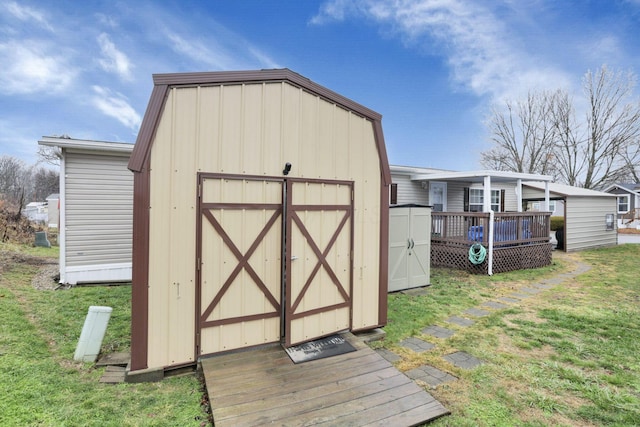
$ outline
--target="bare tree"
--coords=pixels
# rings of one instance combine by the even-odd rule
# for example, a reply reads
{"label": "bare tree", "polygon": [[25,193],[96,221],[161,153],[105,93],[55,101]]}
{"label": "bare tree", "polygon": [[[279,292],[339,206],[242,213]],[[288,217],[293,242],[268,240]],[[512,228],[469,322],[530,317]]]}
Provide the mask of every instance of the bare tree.
{"label": "bare tree", "polygon": [[555,132],[554,144],[555,146],[553,158],[556,165],[556,179],[573,186],[578,185],[577,179],[580,175],[583,169],[584,162],[580,152],[581,148],[581,140],[579,135],[580,127],[575,118],[575,114],[572,101],[566,92],[559,92],[554,104],[550,111]]}
{"label": "bare tree", "polygon": [[613,72],[603,65],[596,73],[586,72],[583,82],[586,108],[583,121],[578,120],[573,101],[565,91],[529,93],[527,100],[516,103],[508,102],[504,112],[494,108],[490,120],[489,128],[494,147],[481,154],[481,164],[494,169],[554,175],[557,180],[571,185],[589,188],[601,188],[611,183],[630,178],[638,180],[640,153],[640,102],[632,100],[635,78],[631,72]]}
{"label": "bare tree", "polygon": [[28,172],[23,161],[10,156],[5,155],[0,158],[0,196],[5,204],[15,209],[17,215],[19,215],[27,197],[27,190],[26,186],[29,181],[26,176]]}
{"label": "bare tree", "polygon": [[59,173],[56,171],[42,167],[35,169],[32,173],[33,190],[32,199],[36,201],[44,201],[48,195],[59,192]]}
{"label": "bare tree", "polygon": [[554,174],[554,125],[552,118],[551,110],[554,106],[559,93],[543,92],[530,92],[525,100],[516,102],[508,101],[504,110],[493,108],[489,126],[495,148],[481,153],[481,164],[490,169],[528,173]]}
{"label": "bare tree", "polygon": [[62,151],[60,147],[44,146],[39,146],[38,151],[39,163],[44,162],[54,166],[59,166],[62,158]]}
{"label": "bare tree", "polygon": [[3,201],[2,205],[12,210],[16,217],[20,215],[21,211],[28,202],[33,201],[44,201],[46,197],[50,194],[59,192],[59,172],[44,167],[28,166],[22,161],[10,156],[5,155],[0,157],[0,201]]}
{"label": "bare tree", "polygon": [[625,157],[632,146],[637,146],[640,140],[640,103],[630,101],[635,84],[635,76],[629,72],[614,72],[604,66],[595,74],[590,71],[584,77],[584,88],[590,107],[586,114],[586,136],[583,149],[583,154],[585,158],[585,169],[583,185],[586,188],[599,188],[616,181],[628,174],[627,163]]}

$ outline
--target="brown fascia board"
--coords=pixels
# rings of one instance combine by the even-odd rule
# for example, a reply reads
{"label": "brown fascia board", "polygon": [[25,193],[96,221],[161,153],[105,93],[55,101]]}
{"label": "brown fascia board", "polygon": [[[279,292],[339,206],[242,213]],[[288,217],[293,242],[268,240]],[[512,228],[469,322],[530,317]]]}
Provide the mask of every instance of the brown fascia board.
{"label": "brown fascia board", "polygon": [[129,169],[135,172],[140,172],[148,154],[169,88],[177,86],[251,83],[274,81],[286,81],[337,104],[374,122],[376,144],[379,152],[383,183],[388,185],[391,181],[382,128],[380,124],[382,116],[378,113],[353,101],[286,68],[280,69],[237,71],[153,74],[154,87],[129,164]]}
{"label": "brown fascia board", "polygon": [[155,85],[150,98],[131,156],[128,167],[132,172],[141,172],[146,159],[149,153],[154,136],[157,128],[158,122],[163,110],[166,96],[168,92],[168,86],[164,85]]}

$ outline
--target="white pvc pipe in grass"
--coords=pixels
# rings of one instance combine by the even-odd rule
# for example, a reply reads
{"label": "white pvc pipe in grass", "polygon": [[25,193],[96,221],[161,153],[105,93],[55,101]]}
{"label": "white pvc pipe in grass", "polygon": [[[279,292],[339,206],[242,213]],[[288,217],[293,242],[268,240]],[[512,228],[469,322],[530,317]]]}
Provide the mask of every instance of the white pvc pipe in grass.
{"label": "white pvc pipe in grass", "polygon": [[112,311],[112,307],[94,306],[90,306],[88,312],[78,343],[74,356],[74,361],[93,362],[97,359],[110,317]]}

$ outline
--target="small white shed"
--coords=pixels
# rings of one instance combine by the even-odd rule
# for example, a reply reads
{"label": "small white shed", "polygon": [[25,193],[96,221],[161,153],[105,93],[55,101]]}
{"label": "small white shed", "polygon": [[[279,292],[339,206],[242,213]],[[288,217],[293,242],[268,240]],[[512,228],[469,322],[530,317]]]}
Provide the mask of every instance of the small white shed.
{"label": "small white shed", "polygon": [[44,146],[59,147],[62,151],[60,178],[58,241],[60,248],[60,283],[68,284],[130,281],[132,268],[133,180],[133,175],[127,167],[134,144],[74,139],[66,137],[43,137],[38,143]]}
{"label": "small white shed", "polygon": [[431,207],[425,206],[408,204],[391,206],[389,214],[389,275],[388,288],[389,292],[400,291],[430,285],[431,239]]}
{"label": "small white shed", "polygon": [[[604,246],[612,246],[617,244],[617,234],[615,224],[615,216],[617,209],[617,195],[598,191],[549,182],[549,199],[562,201],[564,205],[564,229],[560,234],[556,233],[559,249],[563,246],[565,251],[569,252]],[[527,202],[544,200],[545,194],[544,184],[539,182],[524,182],[522,199]]]}

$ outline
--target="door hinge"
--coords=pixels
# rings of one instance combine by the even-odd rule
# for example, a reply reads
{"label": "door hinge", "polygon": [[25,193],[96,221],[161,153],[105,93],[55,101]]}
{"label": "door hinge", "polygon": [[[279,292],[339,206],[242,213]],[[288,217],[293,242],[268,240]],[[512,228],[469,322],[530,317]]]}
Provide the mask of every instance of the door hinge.
{"label": "door hinge", "polygon": [[197,263],[196,268],[197,266],[197,271],[200,271],[201,267],[201,262],[200,258],[197,258],[197,262],[196,260]]}
{"label": "door hinge", "polygon": [[198,199],[201,199],[202,197],[202,184],[200,183],[198,184],[197,195]]}

